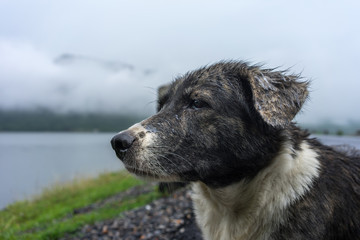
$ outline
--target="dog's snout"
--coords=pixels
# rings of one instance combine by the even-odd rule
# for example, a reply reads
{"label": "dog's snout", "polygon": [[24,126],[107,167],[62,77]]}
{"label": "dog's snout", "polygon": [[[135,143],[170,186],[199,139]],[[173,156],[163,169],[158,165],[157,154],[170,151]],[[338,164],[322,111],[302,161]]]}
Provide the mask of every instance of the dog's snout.
{"label": "dog's snout", "polygon": [[135,140],[135,137],[132,136],[129,131],[125,131],[123,132],[122,132],[113,137],[111,141],[112,148],[116,151],[125,151],[130,148],[132,144]]}

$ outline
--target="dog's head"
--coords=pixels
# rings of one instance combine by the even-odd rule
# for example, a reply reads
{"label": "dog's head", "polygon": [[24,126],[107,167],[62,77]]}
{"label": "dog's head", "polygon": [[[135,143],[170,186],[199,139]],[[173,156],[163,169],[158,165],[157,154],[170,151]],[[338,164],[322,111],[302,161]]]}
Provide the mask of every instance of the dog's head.
{"label": "dog's head", "polygon": [[202,181],[211,186],[220,186],[228,184],[243,178],[252,176],[266,166],[279,149],[279,144],[282,140],[281,131],[288,126],[307,98],[308,93],[307,89],[308,83],[300,81],[298,76],[288,75],[284,72],[252,66],[242,62],[222,62],[191,72],[177,79],[171,84],[159,89],[158,113],[118,134],[112,140],[112,145],[118,157],[123,161],[126,168],[131,172],[139,176],[151,178],[163,181]]}

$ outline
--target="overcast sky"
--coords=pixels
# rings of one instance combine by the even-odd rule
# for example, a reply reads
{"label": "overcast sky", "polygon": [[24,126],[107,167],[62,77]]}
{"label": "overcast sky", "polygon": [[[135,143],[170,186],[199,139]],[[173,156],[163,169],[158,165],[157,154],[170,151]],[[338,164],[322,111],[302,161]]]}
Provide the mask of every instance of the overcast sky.
{"label": "overcast sky", "polygon": [[[223,59],[244,60],[256,63],[261,62],[270,67],[291,68],[293,72],[302,72],[303,77],[312,79],[311,96],[298,120],[302,122],[314,122],[328,119],[343,123],[349,120],[360,121],[359,100],[360,79],[358,75],[360,51],[360,1],[333,1],[329,0],[309,1],[228,0],[166,1],[153,0],[135,1],[115,1],[64,0],[58,1],[0,0],[0,108],[23,108],[48,107],[61,111],[79,111],[132,112],[153,113],[156,87],[188,71]],[[59,62],[59,57],[64,54],[71,54],[72,58]]]}

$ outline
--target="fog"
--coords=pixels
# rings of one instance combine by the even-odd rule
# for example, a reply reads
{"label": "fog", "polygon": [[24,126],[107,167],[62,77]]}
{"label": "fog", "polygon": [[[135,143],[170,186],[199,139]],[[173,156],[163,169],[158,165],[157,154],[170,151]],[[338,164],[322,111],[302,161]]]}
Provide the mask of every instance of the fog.
{"label": "fog", "polygon": [[93,112],[116,113],[143,113],[148,114],[154,111],[154,102],[156,98],[156,87],[162,82],[159,74],[149,69],[136,68],[126,63],[107,61],[86,56],[64,54],[53,58],[29,45],[1,41],[0,54],[9,58],[0,60],[1,67],[0,71],[1,79],[0,83],[1,109],[28,109],[47,108],[59,112]]}
{"label": "fog", "polygon": [[31,109],[43,107],[61,112],[72,111],[84,112],[137,113],[154,113],[157,87],[190,70],[225,59],[244,60],[256,63],[260,62],[269,67],[291,68],[291,72],[302,73],[303,77],[312,81],[310,98],[297,121],[313,123],[329,119],[335,122],[360,121],[360,111],[358,111],[360,82],[358,78],[358,60],[360,56],[360,18],[359,13],[360,5],[359,1],[303,1],[299,2],[258,0],[254,1],[190,1],[172,2],[155,0],[151,1],[50,1],[0,0],[0,109]]}

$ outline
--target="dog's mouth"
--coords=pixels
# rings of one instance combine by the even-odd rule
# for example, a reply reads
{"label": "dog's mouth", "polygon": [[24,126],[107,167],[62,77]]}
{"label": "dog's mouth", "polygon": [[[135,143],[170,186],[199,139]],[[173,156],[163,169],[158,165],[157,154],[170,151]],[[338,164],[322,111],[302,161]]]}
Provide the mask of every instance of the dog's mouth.
{"label": "dog's mouth", "polygon": [[176,175],[178,174],[169,174],[164,172],[160,172],[155,169],[141,168],[137,167],[132,164],[128,164],[124,161],[124,166],[127,171],[136,176],[144,180],[152,181],[156,181],[169,182],[179,181],[180,177]]}
{"label": "dog's mouth", "polygon": [[122,151],[120,150],[121,151],[116,151],[116,154],[119,159],[123,162],[125,168],[131,173],[137,176],[142,178],[153,179],[161,179],[161,176],[159,176],[151,171],[152,170],[147,170],[136,167],[136,162],[138,162],[140,161],[136,159],[135,160],[132,152],[127,150]]}

